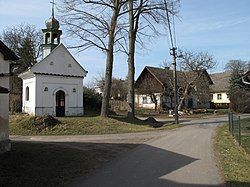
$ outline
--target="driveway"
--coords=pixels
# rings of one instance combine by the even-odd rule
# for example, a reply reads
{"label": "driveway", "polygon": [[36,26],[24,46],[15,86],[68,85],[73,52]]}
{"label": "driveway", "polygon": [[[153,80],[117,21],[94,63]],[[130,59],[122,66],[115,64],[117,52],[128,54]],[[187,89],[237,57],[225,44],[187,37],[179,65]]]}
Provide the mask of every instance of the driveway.
{"label": "driveway", "polygon": [[75,180],[70,186],[109,187],[148,187],[169,186],[173,187],[178,186],[224,186],[223,180],[220,176],[213,157],[212,137],[217,126],[226,122],[227,118],[225,116],[218,118],[200,119],[182,122],[188,126],[166,132],[159,132],[158,136],[144,143],[125,155],[111,162],[103,167],[95,173]]}

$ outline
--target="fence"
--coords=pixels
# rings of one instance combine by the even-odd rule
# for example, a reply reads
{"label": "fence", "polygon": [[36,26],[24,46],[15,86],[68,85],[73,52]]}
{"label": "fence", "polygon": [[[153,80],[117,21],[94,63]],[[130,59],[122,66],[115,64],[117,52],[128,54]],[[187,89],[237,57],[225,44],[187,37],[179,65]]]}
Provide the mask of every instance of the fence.
{"label": "fence", "polygon": [[240,146],[242,142],[241,136],[242,134],[241,130],[242,132],[241,123],[240,116],[236,115],[231,112],[228,114],[229,122],[229,130],[234,137],[238,142]]}

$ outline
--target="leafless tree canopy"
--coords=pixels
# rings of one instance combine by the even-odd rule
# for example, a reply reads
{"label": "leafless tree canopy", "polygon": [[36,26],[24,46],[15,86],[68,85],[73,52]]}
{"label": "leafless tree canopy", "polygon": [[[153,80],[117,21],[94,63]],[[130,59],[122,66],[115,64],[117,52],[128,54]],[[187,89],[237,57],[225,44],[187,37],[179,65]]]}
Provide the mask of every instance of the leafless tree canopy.
{"label": "leafless tree canopy", "polygon": [[212,69],[215,65],[216,64],[213,58],[213,56],[206,52],[181,51],[180,60],[178,63],[180,70],[180,74],[182,78],[179,81],[182,86],[182,92],[180,95],[180,101],[178,106],[178,110],[180,110],[183,103],[186,98],[191,94],[195,94],[200,100],[204,100],[208,99],[209,95],[209,90],[210,90],[208,82],[206,79],[206,73],[208,73],[204,70]]}
{"label": "leafless tree canopy", "polygon": [[[90,48],[94,47],[99,49],[105,52],[108,50],[108,44],[110,32],[112,24],[112,16],[115,11],[117,19],[124,13],[124,6],[127,0],[120,0],[116,1],[110,0],[62,0],[62,4],[59,9],[61,14],[61,20],[66,26],[66,30],[69,36],[74,38],[79,41],[72,47],[77,48],[81,51]],[[116,24],[115,35],[117,35],[123,29],[125,24],[120,17]],[[116,38],[116,43],[122,38]]]}
{"label": "leafless tree canopy", "polygon": [[180,51],[180,60],[178,64],[179,64],[180,70],[187,71],[198,71],[206,69],[210,69],[214,68],[215,64],[216,64],[214,60],[212,55],[207,52],[203,52],[185,51]]}
{"label": "leafless tree canopy", "polygon": [[35,64],[40,53],[39,52],[39,48],[42,40],[42,36],[41,32],[37,30],[34,26],[30,25],[18,25],[20,26],[15,26],[6,28],[2,33],[1,38],[6,45],[14,52],[20,57],[19,64],[20,72],[25,70],[29,67]]}

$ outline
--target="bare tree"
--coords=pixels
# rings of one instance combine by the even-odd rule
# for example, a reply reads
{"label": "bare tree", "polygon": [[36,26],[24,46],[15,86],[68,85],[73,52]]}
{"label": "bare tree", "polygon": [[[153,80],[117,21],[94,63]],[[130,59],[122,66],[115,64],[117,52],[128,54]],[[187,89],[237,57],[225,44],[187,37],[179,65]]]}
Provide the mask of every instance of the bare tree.
{"label": "bare tree", "polygon": [[206,70],[213,68],[215,66],[215,62],[212,55],[211,55],[206,52],[181,51],[181,55],[179,63],[180,71],[178,76],[178,82],[180,101],[178,106],[178,110],[180,110],[182,106],[185,99],[191,94],[195,94],[201,98],[207,96],[209,97],[208,91],[209,87],[208,82],[206,79],[206,74],[207,74]]}
{"label": "bare tree", "polygon": [[[112,79],[112,83],[110,97],[112,99],[125,101],[127,98],[127,80],[125,80],[118,78],[113,77]],[[105,82],[105,78],[103,77],[98,77],[100,78],[96,78],[95,81],[97,87],[100,88],[101,92],[105,91],[104,90]]]}
{"label": "bare tree", "polygon": [[22,72],[25,71],[36,63],[39,56],[40,56],[39,49],[42,39],[42,33],[35,28],[36,27],[31,25],[25,24],[27,25],[21,25],[10,27],[4,29],[0,37],[1,40],[14,52],[19,56],[18,64],[12,64],[10,68],[12,75],[10,78],[10,108],[11,112],[21,112],[22,104],[22,100],[21,96],[22,90],[22,80],[17,75]]}
{"label": "bare tree", "polygon": [[108,116],[108,110],[110,95],[112,79],[113,63],[114,59],[115,45],[121,38],[118,38],[118,33],[122,31],[123,25],[122,21],[119,22],[119,18],[124,14],[123,7],[127,1],[123,0],[62,0],[62,5],[60,9],[62,21],[66,24],[67,30],[71,37],[75,37],[81,41],[73,47],[80,49],[79,50],[83,50],[94,47],[106,53],[106,65],[105,82],[103,95],[101,112],[101,116],[106,117]]}
{"label": "bare tree", "polygon": [[7,46],[21,58],[18,62],[19,64],[19,68],[18,73],[19,73],[26,70],[27,68],[32,66],[36,63],[40,53],[39,52],[39,48],[42,40],[42,36],[41,32],[36,29],[35,26],[30,25],[26,24],[28,25],[20,25],[6,28],[2,33],[0,37]]}
{"label": "bare tree", "polygon": [[239,60],[231,60],[226,64],[226,68],[225,69],[230,71],[231,73],[230,79],[229,94],[230,102],[230,106],[233,111],[240,112],[246,112],[244,111],[248,108],[250,101],[249,102],[250,93],[250,86],[246,84],[243,83],[242,78],[245,72],[249,70],[249,66],[250,62]]}
{"label": "bare tree", "polygon": [[[135,55],[136,43],[143,47],[145,40],[142,38],[150,38],[159,34],[159,32],[156,28],[155,25],[160,23],[164,23],[166,20],[165,16],[165,12],[168,11],[172,14],[176,14],[175,7],[178,1],[174,0],[168,0],[169,10],[165,5],[165,1],[161,0],[137,0],[139,1],[128,0],[129,20],[129,32],[128,63],[128,105],[129,103],[128,112],[128,117],[134,118],[135,112],[134,114],[135,103],[134,98],[135,90],[134,85],[135,63]],[[151,34],[148,32],[151,31]]]}

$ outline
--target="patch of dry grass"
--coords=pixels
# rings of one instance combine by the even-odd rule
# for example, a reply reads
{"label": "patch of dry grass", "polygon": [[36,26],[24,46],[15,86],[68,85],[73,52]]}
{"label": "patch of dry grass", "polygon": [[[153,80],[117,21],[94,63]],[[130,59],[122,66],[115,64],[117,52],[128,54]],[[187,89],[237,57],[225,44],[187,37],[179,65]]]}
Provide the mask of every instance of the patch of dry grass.
{"label": "patch of dry grass", "polygon": [[61,123],[55,125],[50,127],[42,128],[38,128],[34,123],[34,117],[26,115],[10,115],[10,122],[9,129],[11,135],[80,135],[89,134],[87,135],[94,134],[109,134],[124,133],[139,132],[157,130],[165,130],[180,127],[180,125],[167,124],[163,124],[163,126],[157,129],[152,127],[152,123],[137,119],[133,120],[126,118],[122,116],[114,116],[111,118],[104,118],[99,116],[67,117],[58,118]]}
{"label": "patch of dry grass", "polygon": [[228,126],[224,124],[224,126],[218,128],[216,134],[215,141],[214,139],[215,147],[215,154],[219,164],[221,170],[224,175],[226,183],[230,186],[249,186],[250,184],[250,155],[246,153],[244,149],[238,146],[235,140],[232,136],[228,130]]}

